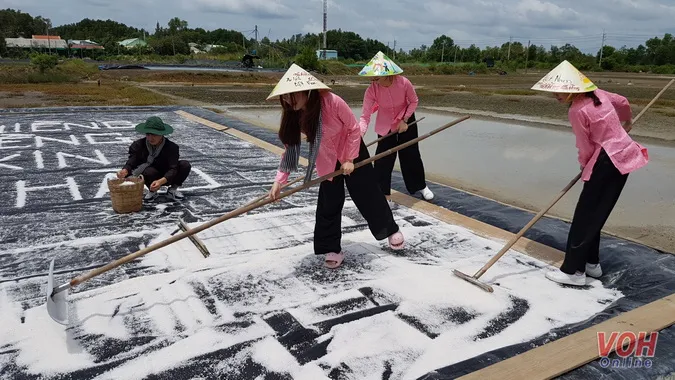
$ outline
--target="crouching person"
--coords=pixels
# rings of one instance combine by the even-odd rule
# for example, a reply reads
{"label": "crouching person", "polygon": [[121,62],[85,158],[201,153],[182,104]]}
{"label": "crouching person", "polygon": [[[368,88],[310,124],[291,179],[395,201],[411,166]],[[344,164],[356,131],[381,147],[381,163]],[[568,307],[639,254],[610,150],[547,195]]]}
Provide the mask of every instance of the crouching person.
{"label": "crouching person", "polygon": [[183,199],[184,195],[178,189],[187,178],[191,170],[191,166],[188,161],[179,159],[179,146],[165,137],[173,132],[173,128],[169,125],[164,123],[159,117],[154,116],[149,118],[143,123],[137,125],[135,129],[146,136],[133,142],[129,148],[129,157],[125,165],[117,174],[118,178],[125,178],[130,175],[136,176],[143,175],[145,183],[149,190],[143,199],[154,200],[158,195],[158,190],[163,186],[168,186],[167,197],[174,200]]}

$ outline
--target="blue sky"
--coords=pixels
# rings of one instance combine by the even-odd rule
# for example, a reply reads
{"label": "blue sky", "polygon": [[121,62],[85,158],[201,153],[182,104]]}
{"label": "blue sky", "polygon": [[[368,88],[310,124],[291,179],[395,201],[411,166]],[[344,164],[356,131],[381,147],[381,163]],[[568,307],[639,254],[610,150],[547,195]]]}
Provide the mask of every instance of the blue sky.
{"label": "blue sky", "polygon": [[[534,44],[548,47],[569,42],[586,52],[595,52],[601,47],[603,30],[606,34],[606,44],[618,47],[623,45],[636,46],[651,37],[675,32],[675,0],[602,0],[598,1],[576,0],[558,1],[528,0],[477,0],[469,1],[447,0],[433,0],[425,2],[410,0],[342,0],[338,2],[331,0],[328,7],[328,28],[354,31],[365,38],[375,38],[387,44],[408,50],[424,44],[430,45],[435,37],[442,34],[450,35],[462,48],[473,43],[480,47],[500,45],[511,37],[527,45],[528,38]],[[50,18],[54,25],[76,22],[84,18],[111,19],[141,28],[153,30],[157,21],[164,25],[171,18],[176,16],[188,21],[190,27],[235,29],[249,34],[257,24],[260,38],[268,36],[274,41],[297,33],[320,32],[322,28],[322,0],[165,0],[0,0],[0,8],[13,8]]]}

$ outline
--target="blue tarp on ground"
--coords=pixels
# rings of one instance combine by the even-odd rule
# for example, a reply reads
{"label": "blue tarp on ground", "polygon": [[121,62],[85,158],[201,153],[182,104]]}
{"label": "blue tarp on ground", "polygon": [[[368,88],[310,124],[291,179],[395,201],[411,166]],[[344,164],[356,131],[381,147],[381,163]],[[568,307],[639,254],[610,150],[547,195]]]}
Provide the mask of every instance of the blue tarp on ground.
{"label": "blue tarp on ground", "polygon": [[[556,334],[556,339],[569,335],[646,304],[675,293],[675,255],[658,251],[648,247],[604,234],[601,243],[601,264],[605,274],[602,279],[604,285],[615,287],[626,296],[606,308],[604,312],[585,322],[550,332]],[[447,209],[516,234],[536,215],[528,212],[442,185],[429,183],[429,187],[436,195],[433,203]],[[603,377],[618,379],[651,379],[661,376],[675,374],[675,325],[659,333],[657,350],[651,368],[604,368],[604,364],[597,360],[563,375],[560,379],[595,379]],[[433,372],[420,379],[430,380],[451,379],[477,370],[514,356],[552,340],[551,333],[539,338],[519,345],[502,348]],[[564,251],[569,227],[568,222],[543,216],[524,236],[529,239]],[[209,111],[191,106],[187,111],[201,117],[236,129],[283,148],[275,132]],[[393,172],[392,187],[396,190],[407,194],[400,172]],[[307,158],[307,147],[304,143],[301,153]],[[568,179],[561,179],[561,189],[567,183]],[[615,353],[610,358],[617,358]]]}

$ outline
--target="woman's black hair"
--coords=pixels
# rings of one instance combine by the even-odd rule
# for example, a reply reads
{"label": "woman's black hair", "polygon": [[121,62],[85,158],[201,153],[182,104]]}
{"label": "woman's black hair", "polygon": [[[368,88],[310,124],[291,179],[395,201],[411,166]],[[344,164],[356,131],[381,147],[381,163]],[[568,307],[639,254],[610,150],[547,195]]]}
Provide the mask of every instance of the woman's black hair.
{"label": "woman's black hair", "polygon": [[[282,114],[280,127],[278,135],[283,144],[291,145],[300,143],[300,132],[304,133],[308,142],[314,142],[316,136],[321,110],[321,97],[319,91],[315,90],[311,91],[304,91],[307,97],[308,97],[305,110],[301,111],[295,111],[292,106],[279,97],[282,108]],[[291,96],[293,104],[295,101],[295,97]]]}
{"label": "woman's black hair", "polygon": [[593,102],[596,107],[601,105],[602,103],[593,90],[590,92],[586,92],[585,95],[587,97],[593,99]]}

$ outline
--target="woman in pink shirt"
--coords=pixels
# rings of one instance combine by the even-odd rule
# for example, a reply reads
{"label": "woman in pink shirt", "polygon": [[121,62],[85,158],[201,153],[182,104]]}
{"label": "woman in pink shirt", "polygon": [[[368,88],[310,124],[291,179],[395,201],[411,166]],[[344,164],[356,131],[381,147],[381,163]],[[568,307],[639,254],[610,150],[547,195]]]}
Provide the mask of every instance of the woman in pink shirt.
{"label": "woman in pink shirt", "polygon": [[[380,51],[376,56],[362,69],[359,75],[372,77],[371,85],[367,89],[364,96],[362,113],[359,124],[362,136],[366,134],[371,118],[371,114],[377,112],[375,131],[379,138],[393,132],[397,133],[379,142],[376,149],[376,155],[398,145],[403,144],[418,137],[418,129],[417,124],[410,126],[406,125],[415,120],[415,113],[418,103],[418,98],[411,82],[401,74],[403,70]],[[412,195],[419,191],[426,200],[432,200],[434,195],[427,186],[425,179],[425,171],[417,143],[398,151],[402,175],[407,191]],[[374,166],[381,189],[389,199],[391,191],[391,177],[396,159],[396,154],[391,154],[375,162]]]}
{"label": "woman in pink shirt", "polygon": [[648,151],[627,134],[631,127],[632,113],[628,100],[623,96],[598,89],[592,82],[567,61],[563,62],[531,88],[551,92],[560,103],[570,103],[568,114],[578,149],[578,160],[581,166],[583,186],[574,214],[568,237],[565,259],[560,270],[547,273],[547,278],[558,283],[581,286],[586,284],[586,276],[597,278],[602,275],[599,259],[599,250],[601,231],[619,198],[627,180],[628,174],[648,164]]}
{"label": "woman in pink shirt", "polygon": [[282,185],[287,182],[290,172],[297,169],[302,132],[306,137],[309,144],[309,164],[305,177],[305,182],[309,181],[315,166],[318,175],[322,176],[341,169],[344,173],[320,183],[314,234],[314,254],[326,254],[326,267],[337,268],[345,257],[341,247],[341,214],[345,199],[344,187],[346,183],[350,196],[366,221],[373,236],[378,240],[388,238],[391,249],[403,249],[404,239],[395,221],[391,210],[375,179],[373,166],[369,164],[355,169],[353,164],[369,158],[369,153],[361,137],[358,123],[350,108],[343,99],[329,91],[330,89],[299,66],[293,64],[267,99],[279,97],[282,108],[282,114],[279,136],[286,148],[270,194],[271,199],[278,199]]}

